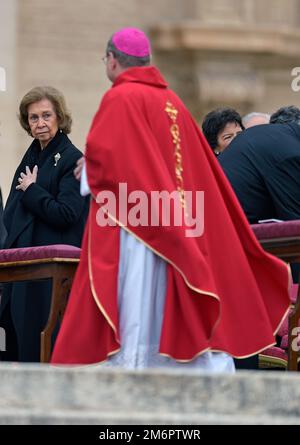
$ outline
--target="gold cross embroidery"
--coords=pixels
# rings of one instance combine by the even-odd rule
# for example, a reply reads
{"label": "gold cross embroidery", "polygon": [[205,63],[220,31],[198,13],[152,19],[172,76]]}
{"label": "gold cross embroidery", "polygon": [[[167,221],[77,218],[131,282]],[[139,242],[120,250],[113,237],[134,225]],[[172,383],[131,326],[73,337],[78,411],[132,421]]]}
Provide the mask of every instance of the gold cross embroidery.
{"label": "gold cross embroidery", "polygon": [[170,131],[173,138],[173,142],[175,149],[174,156],[175,154],[175,170],[177,186],[177,190],[179,194],[182,207],[186,210],[185,194],[184,187],[183,179],[182,175],[183,171],[182,161],[181,148],[180,142],[181,142],[180,134],[180,130],[177,121],[178,111],[170,101],[167,100],[165,110],[168,115],[173,123],[170,128]]}

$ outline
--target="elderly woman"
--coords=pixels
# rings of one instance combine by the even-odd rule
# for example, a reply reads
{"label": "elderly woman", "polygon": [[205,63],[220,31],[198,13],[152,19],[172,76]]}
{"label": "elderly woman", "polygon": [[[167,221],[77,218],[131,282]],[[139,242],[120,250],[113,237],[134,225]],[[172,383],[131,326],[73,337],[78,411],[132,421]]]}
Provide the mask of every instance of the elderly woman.
{"label": "elderly woman", "polygon": [[[72,120],[63,96],[59,91],[51,87],[36,87],[27,93],[20,102],[19,113],[20,124],[30,136],[34,138],[16,171],[4,212],[4,222],[7,232],[5,248],[13,248],[57,244],[65,244],[80,246],[88,209],[88,200],[80,195],[79,184],[73,173],[77,161],[82,157],[82,153],[75,147],[67,136],[70,132]],[[47,320],[49,310],[51,291],[51,280],[41,282],[17,283],[5,286],[0,308],[0,326],[6,329],[7,351],[1,355],[1,360],[39,361],[40,347],[40,334]]]}

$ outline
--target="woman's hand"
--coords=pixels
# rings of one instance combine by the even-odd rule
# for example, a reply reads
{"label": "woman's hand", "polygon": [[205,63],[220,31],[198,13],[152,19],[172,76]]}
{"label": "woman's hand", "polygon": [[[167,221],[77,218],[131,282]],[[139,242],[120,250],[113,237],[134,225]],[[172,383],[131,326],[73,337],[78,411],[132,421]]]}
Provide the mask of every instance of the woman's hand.
{"label": "woman's hand", "polygon": [[22,172],[21,171],[20,176],[18,179],[19,185],[17,186],[16,187],[17,190],[22,190],[24,193],[26,190],[31,184],[36,182],[37,177],[38,169],[37,165],[35,165],[32,172],[30,170],[28,166],[26,166],[26,174]]}

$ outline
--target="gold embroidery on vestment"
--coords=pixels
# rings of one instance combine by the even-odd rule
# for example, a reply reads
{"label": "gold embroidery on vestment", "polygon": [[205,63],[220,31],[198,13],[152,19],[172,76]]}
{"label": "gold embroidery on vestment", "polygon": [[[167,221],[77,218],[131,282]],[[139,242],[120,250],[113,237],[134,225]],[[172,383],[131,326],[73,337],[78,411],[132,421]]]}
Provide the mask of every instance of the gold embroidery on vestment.
{"label": "gold embroidery on vestment", "polygon": [[167,101],[165,110],[169,116],[173,123],[170,128],[170,131],[173,139],[173,143],[175,147],[174,158],[175,156],[175,164],[176,184],[177,190],[179,194],[180,198],[180,202],[182,206],[186,212],[186,203],[184,185],[182,173],[183,173],[182,157],[181,150],[181,146],[180,129],[177,123],[178,110],[176,109],[170,101]]}

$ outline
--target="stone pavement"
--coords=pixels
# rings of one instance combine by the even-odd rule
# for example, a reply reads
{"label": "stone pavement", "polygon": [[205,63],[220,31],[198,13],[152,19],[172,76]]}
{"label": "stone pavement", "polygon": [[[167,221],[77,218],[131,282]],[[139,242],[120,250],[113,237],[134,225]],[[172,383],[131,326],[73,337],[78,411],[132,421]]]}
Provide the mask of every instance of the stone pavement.
{"label": "stone pavement", "polygon": [[125,425],[138,424],[189,424],[193,425],[216,424],[300,424],[300,375],[286,372],[240,372],[235,375],[210,375],[206,373],[200,375],[195,372],[184,373],[176,370],[151,370],[135,372],[116,369],[100,369],[96,367],[55,368],[48,365],[30,364],[0,364],[0,424],[91,424],[106,425],[121,424]]}

